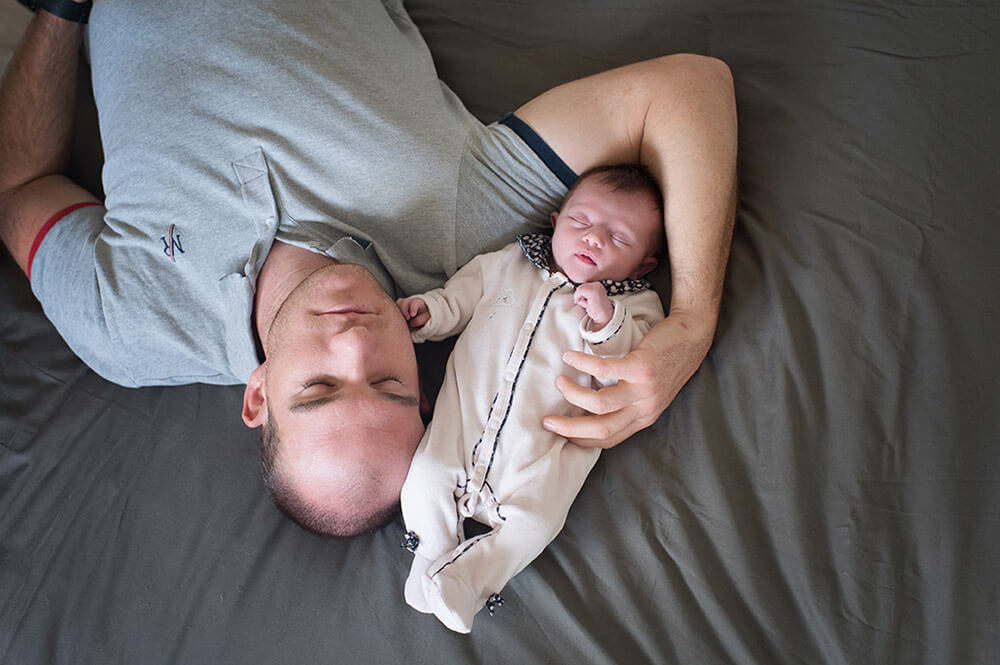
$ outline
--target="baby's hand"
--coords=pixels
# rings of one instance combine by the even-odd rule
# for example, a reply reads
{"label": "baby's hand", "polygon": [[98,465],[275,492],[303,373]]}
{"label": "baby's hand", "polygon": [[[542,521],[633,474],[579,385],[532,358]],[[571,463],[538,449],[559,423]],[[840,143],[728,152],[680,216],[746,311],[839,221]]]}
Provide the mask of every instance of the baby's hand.
{"label": "baby's hand", "polygon": [[587,282],[576,288],[574,296],[574,302],[585,310],[587,314],[593,321],[596,329],[601,329],[610,321],[614,313],[614,306],[607,294],[603,285],[598,282]]}
{"label": "baby's hand", "polygon": [[425,302],[419,297],[403,298],[397,299],[396,303],[400,310],[404,318],[408,323],[410,328],[420,328],[429,320],[430,316],[428,308]]}

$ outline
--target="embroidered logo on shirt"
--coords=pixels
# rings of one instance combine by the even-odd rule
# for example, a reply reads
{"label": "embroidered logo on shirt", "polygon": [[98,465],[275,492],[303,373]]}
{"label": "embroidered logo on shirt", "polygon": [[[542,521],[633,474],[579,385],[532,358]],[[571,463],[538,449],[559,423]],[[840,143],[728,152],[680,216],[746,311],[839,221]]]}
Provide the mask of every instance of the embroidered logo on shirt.
{"label": "embroidered logo on shirt", "polygon": [[163,244],[163,252],[172,262],[176,262],[176,253],[184,253],[179,234],[175,231],[175,225],[171,223],[165,236],[161,236],[160,239]]}
{"label": "embroidered logo on shirt", "polygon": [[488,318],[491,320],[497,315],[499,308],[506,307],[510,307],[514,302],[514,295],[513,290],[508,288],[503,290],[497,297],[494,302],[494,306],[491,310]]}

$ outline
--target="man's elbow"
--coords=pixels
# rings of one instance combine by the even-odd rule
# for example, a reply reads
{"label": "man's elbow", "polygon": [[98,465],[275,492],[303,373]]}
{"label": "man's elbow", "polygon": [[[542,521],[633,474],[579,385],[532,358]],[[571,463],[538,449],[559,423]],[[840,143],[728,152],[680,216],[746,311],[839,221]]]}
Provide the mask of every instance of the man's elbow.
{"label": "man's elbow", "polygon": [[[730,68],[726,62],[716,57],[690,53],[679,53],[660,57],[651,62],[655,63],[658,77],[666,77],[673,86],[682,85],[695,85],[703,89],[707,87],[718,93],[732,96],[734,87],[733,76]],[[661,86],[664,81],[660,78],[656,83]]]}

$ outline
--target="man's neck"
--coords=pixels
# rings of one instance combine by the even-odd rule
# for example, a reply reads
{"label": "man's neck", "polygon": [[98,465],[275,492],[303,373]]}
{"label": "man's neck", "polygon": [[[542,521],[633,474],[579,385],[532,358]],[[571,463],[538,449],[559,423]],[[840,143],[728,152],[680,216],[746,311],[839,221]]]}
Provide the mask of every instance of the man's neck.
{"label": "man's neck", "polygon": [[307,277],[320,268],[337,263],[336,260],[325,255],[275,240],[262,267],[257,280],[254,307],[254,324],[263,348],[267,349],[267,339],[271,326],[278,311],[287,298]]}

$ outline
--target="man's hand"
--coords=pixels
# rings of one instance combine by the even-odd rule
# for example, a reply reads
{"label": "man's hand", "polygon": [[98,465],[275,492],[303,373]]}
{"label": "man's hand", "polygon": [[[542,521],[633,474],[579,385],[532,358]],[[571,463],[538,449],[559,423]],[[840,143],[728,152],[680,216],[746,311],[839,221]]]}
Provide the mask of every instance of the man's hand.
{"label": "man's hand", "polygon": [[542,422],[545,427],[580,445],[591,447],[611,448],[638,431],[653,424],[700,365],[710,347],[714,331],[714,319],[709,323],[683,313],[673,313],[652,329],[634,350],[622,358],[604,358],[575,351],[567,351],[562,358],[571,366],[601,379],[617,379],[618,384],[597,390],[580,386],[565,376],[558,377],[556,383],[566,400],[593,415],[575,416],[546,416]]}
{"label": "man's hand", "polygon": [[397,299],[396,303],[408,324],[410,328],[420,328],[429,320],[430,316],[428,308],[425,302],[420,298],[415,297],[411,298],[403,298]]}
{"label": "man's hand", "polygon": [[594,329],[599,330],[608,324],[614,313],[614,306],[607,294],[604,286],[597,282],[588,282],[577,287],[574,293],[574,302],[585,310],[594,323]]}

